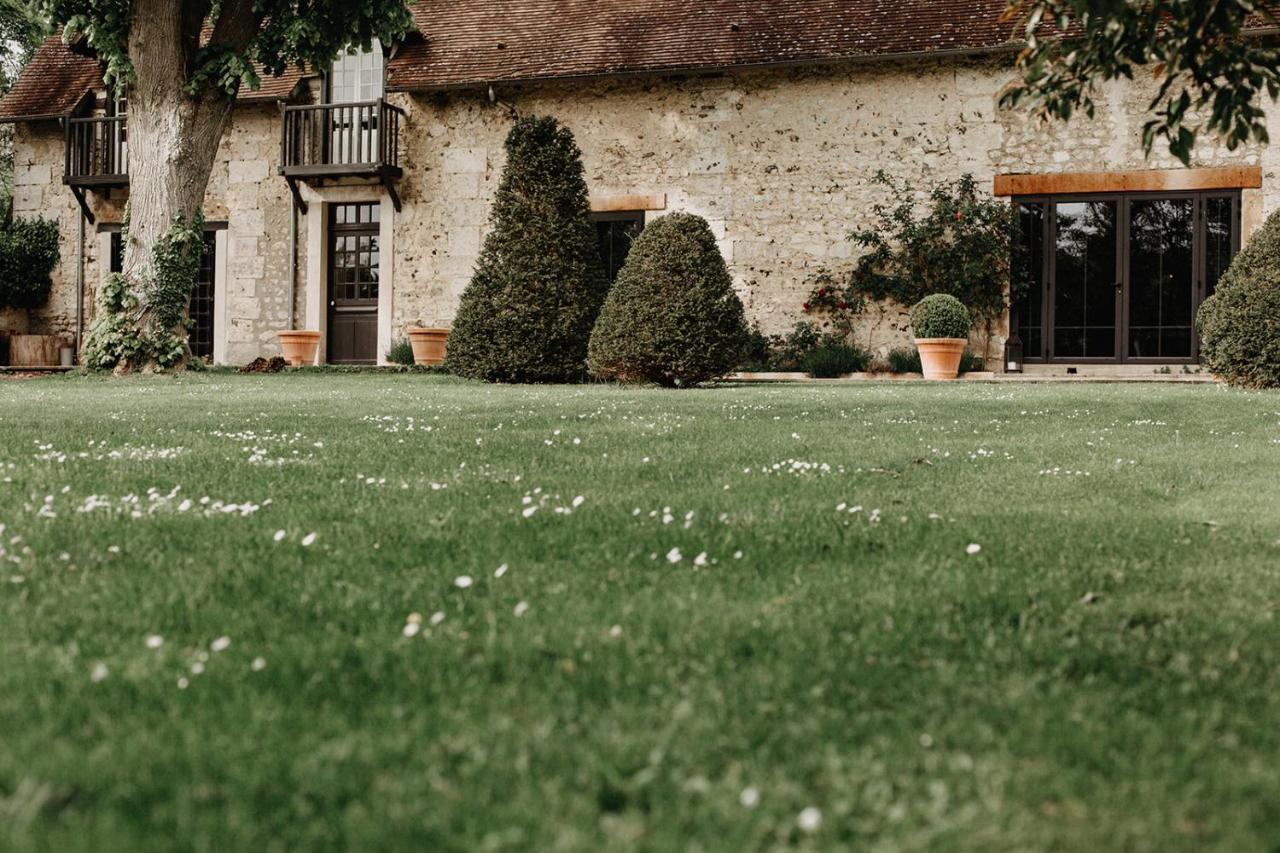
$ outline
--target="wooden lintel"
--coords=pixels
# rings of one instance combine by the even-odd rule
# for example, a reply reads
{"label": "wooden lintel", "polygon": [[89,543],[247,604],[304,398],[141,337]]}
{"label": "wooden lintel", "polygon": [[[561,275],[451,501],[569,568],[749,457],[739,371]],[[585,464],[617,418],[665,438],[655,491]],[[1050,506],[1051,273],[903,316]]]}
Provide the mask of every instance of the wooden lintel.
{"label": "wooden lintel", "polygon": [[1130,192],[1163,192],[1244,189],[1254,189],[1262,187],[1262,170],[1260,166],[1233,167],[1201,168],[1184,169],[997,175],[994,180],[994,196],[1025,196]]}
{"label": "wooden lintel", "polygon": [[608,212],[664,210],[666,206],[666,195],[662,193],[656,194],[631,194],[627,195],[591,196],[590,201],[590,211],[599,213]]}

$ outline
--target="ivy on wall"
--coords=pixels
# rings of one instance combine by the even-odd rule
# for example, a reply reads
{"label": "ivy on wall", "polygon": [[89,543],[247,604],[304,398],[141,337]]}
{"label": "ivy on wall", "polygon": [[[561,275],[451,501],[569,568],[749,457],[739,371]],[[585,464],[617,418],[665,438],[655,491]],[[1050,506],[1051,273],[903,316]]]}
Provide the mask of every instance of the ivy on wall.
{"label": "ivy on wall", "polygon": [[[144,266],[138,280],[134,281],[120,273],[110,274],[99,292],[97,300],[98,316],[86,339],[83,361],[93,369],[121,369],[176,366],[185,362],[189,356],[187,312],[203,249],[203,217],[198,213],[189,224],[178,216],[157,243],[149,266]],[[122,234],[127,246],[128,216],[127,210]]]}

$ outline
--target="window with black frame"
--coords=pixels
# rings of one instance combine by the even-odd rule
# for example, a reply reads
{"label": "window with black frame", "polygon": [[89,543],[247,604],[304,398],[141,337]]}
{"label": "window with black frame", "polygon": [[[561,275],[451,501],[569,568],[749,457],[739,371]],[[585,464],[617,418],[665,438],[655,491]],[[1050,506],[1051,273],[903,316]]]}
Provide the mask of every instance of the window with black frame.
{"label": "window with black frame", "polygon": [[1025,361],[1064,361],[1193,363],[1199,356],[1193,319],[1201,303],[1213,290],[1240,246],[1240,196],[1238,191],[1124,193],[1015,199],[1020,228],[1014,269],[1029,285],[1012,307],[1011,325],[1021,337]]}
{"label": "window with black frame", "polygon": [[592,218],[596,224],[599,249],[605,272],[610,283],[615,280],[625,261],[634,240],[644,228],[645,218],[644,211],[611,212],[593,213]]}
{"label": "window with black frame", "polygon": [[[215,287],[216,230],[204,232],[202,255],[187,314],[192,324],[189,334],[189,346],[194,357],[209,360],[213,357]],[[120,273],[123,268],[123,238],[118,226],[111,226],[108,265],[109,273]]]}

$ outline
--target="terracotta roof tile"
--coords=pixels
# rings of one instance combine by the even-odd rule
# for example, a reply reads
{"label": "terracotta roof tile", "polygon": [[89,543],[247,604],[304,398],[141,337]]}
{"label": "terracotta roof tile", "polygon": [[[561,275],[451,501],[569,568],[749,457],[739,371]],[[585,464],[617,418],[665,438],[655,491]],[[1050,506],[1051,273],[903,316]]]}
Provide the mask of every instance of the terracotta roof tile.
{"label": "terracotta roof tile", "polygon": [[803,63],[881,56],[991,50],[1013,44],[1019,33],[1015,24],[1000,21],[1007,0],[483,0],[418,0],[412,9],[422,37],[406,43],[388,66],[388,87],[403,90],[449,88],[504,81],[662,72],[781,63]]}
{"label": "terracotta roof tile", "polygon": [[87,90],[99,83],[101,79],[99,66],[96,60],[74,53],[56,37],[51,37],[42,44],[14,86],[0,101],[0,121],[28,118],[61,116],[70,112]]}
{"label": "terracotta roof tile", "polygon": [[[100,67],[96,60],[73,51],[56,36],[48,39],[42,44],[12,89],[0,101],[0,121],[29,120],[33,118],[62,116],[70,113],[88,89],[102,85]],[[243,91],[240,97],[241,102],[261,102],[287,98],[306,74],[291,66],[279,77],[264,76],[259,91]]]}

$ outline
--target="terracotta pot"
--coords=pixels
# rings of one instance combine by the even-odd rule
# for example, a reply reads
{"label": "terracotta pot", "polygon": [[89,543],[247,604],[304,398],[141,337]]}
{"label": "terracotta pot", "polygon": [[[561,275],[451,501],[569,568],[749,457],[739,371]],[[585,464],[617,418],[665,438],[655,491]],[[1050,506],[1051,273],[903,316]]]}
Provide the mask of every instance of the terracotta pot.
{"label": "terracotta pot", "polygon": [[415,363],[421,365],[438,365],[442,363],[445,357],[447,340],[449,333],[449,329],[439,328],[427,328],[415,327],[408,330],[409,339],[412,347]]}
{"label": "terracotta pot", "polygon": [[319,331],[303,330],[278,331],[278,336],[282,347],[284,359],[292,366],[315,364],[321,335]]}
{"label": "terracotta pot", "polygon": [[924,378],[931,380],[955,380],[958,376],[960,361],[967,343],[966,339],[948,338],[935,338],[931,339],[916,339],[915,342],[920,356]]}

